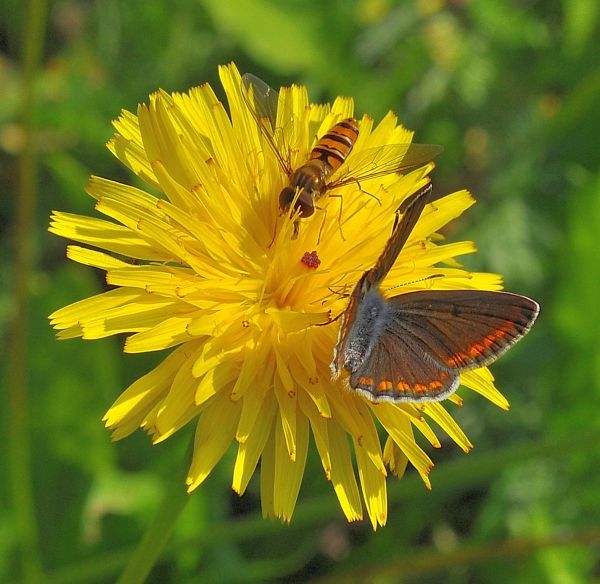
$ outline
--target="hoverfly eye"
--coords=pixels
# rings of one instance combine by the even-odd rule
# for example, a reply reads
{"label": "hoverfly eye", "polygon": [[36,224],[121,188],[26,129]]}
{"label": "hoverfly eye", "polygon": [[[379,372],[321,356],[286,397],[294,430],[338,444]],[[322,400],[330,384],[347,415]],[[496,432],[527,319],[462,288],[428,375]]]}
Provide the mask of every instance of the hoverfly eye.
{"label": "hoverfly eye", "polygon": [[305,218],[313,215],[315,210],[313,197],[306,192],[307,191],[302,191],[296,203],[296,209],[300,209],[300,217]]}
{"label": "hoverfly eye", "polygon": [[282,212],[288,211],[295,197],[296,193],[294,189],[288,186],[283,189],[280,194],[279,199],[279,206]]}
{"label": "hoverfly eye", "polygon": [[300,218],[305,218],[314,214],[314,203],[312,195],[304,190],[302,190],[296,199],[296,189],[292,187],[288,186],[281,191],[279,199],[279,204],[280,208],[283,213],[287,212],[294,202],[294,210],[300,210]]}

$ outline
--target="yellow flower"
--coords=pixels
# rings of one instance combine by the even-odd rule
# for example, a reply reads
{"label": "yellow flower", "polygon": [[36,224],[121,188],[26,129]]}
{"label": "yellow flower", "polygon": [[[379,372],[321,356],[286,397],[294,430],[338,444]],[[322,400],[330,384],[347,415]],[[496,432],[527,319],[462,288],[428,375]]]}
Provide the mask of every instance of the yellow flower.
{"label": "yellow flower", "polygon": [[[232,487],[239,494],[244,493],[259,461],[263,515],[291,520],[303,476],[311,432],[327,479],[331,482],[348,521],[362,519],[361,492],[373,528],[385,524],[387,516],[386,475],[400,476],[410,461],[428,487],[432,460],[415,442],[415,429],[435,447],[441,446],[428,421],[434,420],[465,452],[472,448],[469,440],[442,404],[372,404],[331,380],[329,368],[340,320],[318,327],[344,310],[349,292],[363,271],[373,266],[391,231],[396,209],[405,198],[428,182],[432,163],[403,175],[393,174],[340,188],[341,197],[325,197],[312,217],[300,220],[296,238],[293,218],[279,216],[278,195],[289,180],[250,112],[238,70],[232,64],[219,69],[230,113],[206,84],[182,95],[158,92],[134,114],[123,111],[107,147],[156,194],[94,176],[86,188],[107,220],[54,212],[50,231],[96,249],[69,244],[67,256],[75,261],[104,270],[111,290],[56,311],[50,318],[60,337],[92,339],[126,333],[125,351],[133,353],[171,349],[164,361],[125,390],[103,418],[117,440],[142,427],[158,444],[194,419],[196,424],[194,453],[187,480],[188,491],[198,488],[232,444],[237,448]],[[500,289],[499,276],[466,272],[453,258],[476,251],[472,242],[444,244],[437,231],[473,204],[470,194],[462,190],[428,205],[385,283],[384,291],[396,287],[396,294],[421,288]],[[338,121],[353,114],[353,101],[339,97],[332,106],[309,104],[306,88],[296,86],[280,91],[276,139],[296,167],[306,160],[314,142]],[[359,120],[360,132],[353,154],[384,145],[411,142],[412,136],[390,112],[376,127],[367,115]],[[508,403],[494,387],[492,375],[484,368],[461,375],[461,383],[505,409]],[[454,394],[448,401],[460,406],[462,400]],[[387,435],[382,449],[378,427]]]}

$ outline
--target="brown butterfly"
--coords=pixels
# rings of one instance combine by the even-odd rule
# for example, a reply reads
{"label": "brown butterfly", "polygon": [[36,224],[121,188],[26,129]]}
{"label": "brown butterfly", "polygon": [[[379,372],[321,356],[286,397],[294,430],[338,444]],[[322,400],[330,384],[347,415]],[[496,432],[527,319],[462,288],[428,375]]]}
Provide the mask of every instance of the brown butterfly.
{"label": "brown butterfly", "polygon": [[439,401],[448,397],[459,387],[459,373],[491,364],[530,330],[539,312],[539,305],[529,298],[506,292],[469,290],[429,290],[406,293],[385,299],[378,288],[392,267],[418,220],[432,189],[428,184],[404,204],[402,218],[396,222],[391,236],[374,267],[364,273],[354,288],[344,313],[331,367],[334,378],[338,378],[343,368],[350,372],[349,385],[353,390],[374,402],[416,402]]}

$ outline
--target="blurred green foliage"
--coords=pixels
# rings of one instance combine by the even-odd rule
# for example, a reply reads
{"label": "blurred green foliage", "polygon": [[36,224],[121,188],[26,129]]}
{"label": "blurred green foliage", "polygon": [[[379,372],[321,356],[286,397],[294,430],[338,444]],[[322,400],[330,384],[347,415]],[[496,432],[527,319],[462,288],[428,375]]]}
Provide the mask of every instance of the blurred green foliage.
{"label": "blurred green foliage", "polygon": [[[439,193],[469,187],[480,203],[446,233],[476,240],[481,253],[465,260],[469,268],[503,272],[508,289],[539,299],[543,313],[530,336],[492,369],[513,407],[508,414],[471,395],[456,416],[477,448],[467,457],[449,444],[434,453],[433,492],[427,492],[412,472],[390,488],[391,507],[387,527],[373,534],[367,524],[347,525],[313,451],[310,457],[295,518],[290,527],[261,520],[257,481],[241,500],[230,491],[232,459],[228,456],[193,497],[181,518],[169,549],[150,577],[150,582],[366,581],[389,582],[582,583],[600,580],[600,448],[600,268],[596,242],[600,227],[600,50],[600,4],[595,0],[506,1],[502,0],[405,1],[229,0],[135,2],[63,0],[49,3],[41,67],[35,76],[35,143],[39,152],[40,190],[31,237],[36,267],[28,283],[30,312],[28,326],[28,420],[41,562],[50,582],[112,582],[149,522],[169,478],[180,467],[191,429],[154,448],[141,432],[114,446],[99,419],[121,390],[157,362],[161,355],[122,357],[120,340],[56,343],[45,319],[52,310],[105,289],[102,275],[64,260],[65,242],[45,232],[51,209],[91,214],[94,203],[82,190],[90,173],[132,183],[133,179],[103,147],[120,108],[132,110],[156,88],[181,91],[208,80],[218,91],[217,64],[235,60],[240,70],[253,72],[275,86],[292,82],[308,84],[314,100],[328,100],[339,94],[354,95],[358,111],[380,116],[392,108],[421,141],[445,145],[434,178]],[[23,39],[27,24],[22,2],[7,0],[0,10],[0,230],[0,329],[4,355],[10,355],[9,325],[14,315],[13,289],[18,165],[23,146],[21,107]],[[8,478],[0,483],[0,581],[20,581],[17,535]],[[10,424],[10,409],[3,406],[3,428]],[[8,454],[2,449],[0,468],[8,468]]]}

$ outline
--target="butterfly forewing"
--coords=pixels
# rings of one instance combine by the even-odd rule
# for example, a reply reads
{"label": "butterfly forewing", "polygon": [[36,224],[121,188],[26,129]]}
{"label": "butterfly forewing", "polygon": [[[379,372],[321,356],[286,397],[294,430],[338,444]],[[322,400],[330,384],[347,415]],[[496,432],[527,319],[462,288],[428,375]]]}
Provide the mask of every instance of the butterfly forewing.
{"label": "butterfly forewing", "polygon": [[383,280],[393,266],[399,254],[406,243],[423,210],[432,191],[432,185],[428,184],[420,189],[408,198],[401,206],[403,213],[400,220],[397,220],[391,235],[375,266],[369,271],[368,280],[372,286],[378,286]]}
{"label": "butterfly forewing", "polygon": [[387,331],[391,334],[408,336],[415,344],[419,344],[427,355],[442,366],[462,371],[488,365],[494,361],[529,331],[539,312],[539,305],[527,297],[505,292],[467,290],[463,291],[433,291],[429,290],[404,294],[388,299],[392,314]]}

